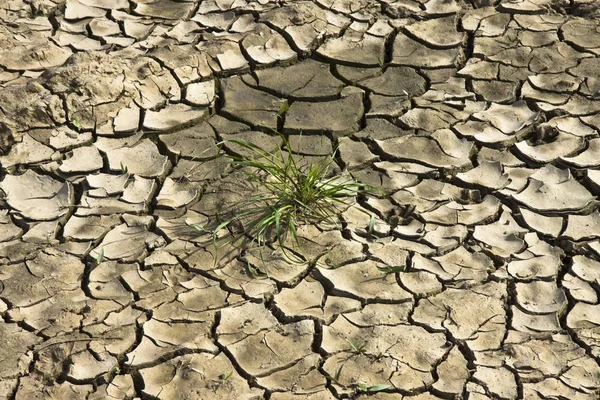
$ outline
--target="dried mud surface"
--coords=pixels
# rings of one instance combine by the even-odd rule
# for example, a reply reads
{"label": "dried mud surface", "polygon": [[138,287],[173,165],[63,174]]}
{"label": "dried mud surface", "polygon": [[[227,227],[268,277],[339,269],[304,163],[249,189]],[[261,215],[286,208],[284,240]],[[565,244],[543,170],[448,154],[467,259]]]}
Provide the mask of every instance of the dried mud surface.
{"label": "dried mud surface", "polygon": [[[6,399],[233,399],[310,400],[356,398],[426,400],[435,399],[597,399],[600,382],[600,113],[600,14],[595,0],[428,0],[180,0],[2,0],[0,8],[0,394]],[[308,263],[291,264],[276,251],[263,262],[253,249],[238,255],[234,242],[215,265],[213,248],[191,225],[204,223],[228,202],[245,197],[252,191],[222,158],[215,158],[217,141],[246,138],[267,149],[280,145],[273,129],[288,134],[300,161],[315,160],[339,146],[338,167],[359,181],[384,188],[389,194],[357,201],[379,217],[372,235],[365,231],[369,218],[351,208],[341,213],[339,227],[306,227],[299,231]],[[227,144],[226,152],[244,151]]]}

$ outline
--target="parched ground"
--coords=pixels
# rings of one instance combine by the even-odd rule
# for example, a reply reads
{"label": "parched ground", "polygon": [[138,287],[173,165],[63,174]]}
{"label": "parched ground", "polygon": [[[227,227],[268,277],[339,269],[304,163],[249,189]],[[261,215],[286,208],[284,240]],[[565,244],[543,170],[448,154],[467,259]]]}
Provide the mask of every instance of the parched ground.
{"label": "parched ground", "polygon": [[[600,135],[600,13],[594,0],[431,1],[399,0],[0,0],[0,397],[10,399],[269,399],[273,400],[357,398],[422,400],[439,399],[597,399],[600,386]],[[217,141],[244,137],[268,150],[280,145],[273,129],[289,136],[300,163],[319,159],[339,146],[337,174],[348,170],[355,180],[384,188],[389,195],[357,199],[362,206],[379,216],[371,234],[368,217],[352,208],[341,214],[339,227],[305,227],[299,231],[306,263],[292,264],[277,249],[262,262],[256,250],[240,251],[239,242],[224,246],[216,259],[211,242],[191,225],[214,221],[215,211],[254,192],[224,158],[215,158]],[[227,152],[244,152],[228,143]]]}

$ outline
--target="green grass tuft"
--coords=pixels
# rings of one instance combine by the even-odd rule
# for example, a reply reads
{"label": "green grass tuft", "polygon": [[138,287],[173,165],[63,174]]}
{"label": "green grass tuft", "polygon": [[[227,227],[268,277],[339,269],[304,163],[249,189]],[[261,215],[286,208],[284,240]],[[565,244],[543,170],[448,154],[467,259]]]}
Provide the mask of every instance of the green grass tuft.
{"label": "green grass tuft", "polygon": [[374,188],[355,181],[347,175],[330,176],[330,171],[335,162],[336,152],[304,165],[300,165],[296,160],[289,141],[285,136],[280,134],[282,146],[274,151],[265,151],[257,145],[245,139],[233,139],[219,143],[219,145],[232,144],[243,150],[246,155],[238,155],[224,154],[230,161],[233,167],[241,171],[247,182],[251,183],[256,189],[257,194],[233,204],[228,212],[218,214],[212,226],[192,225],[197,231],[211,235],[216,255],[218,250],[217,239],[223,236],[222,231],[236,226],[242,226],[242,232],[247,238],[246,247],[256,245],[260,247],[277,243],[289,260],[299,262],[303,260],[295,254],[285,250],[290,238],[295,250],[301,253],[298,227],[307,224],[327,224],[338,225],[337,216],[345,209],[353,206],[371,217],[370,226],[374,224],[374,217],[368,212],[353,203],[357,196],[369,194]]}

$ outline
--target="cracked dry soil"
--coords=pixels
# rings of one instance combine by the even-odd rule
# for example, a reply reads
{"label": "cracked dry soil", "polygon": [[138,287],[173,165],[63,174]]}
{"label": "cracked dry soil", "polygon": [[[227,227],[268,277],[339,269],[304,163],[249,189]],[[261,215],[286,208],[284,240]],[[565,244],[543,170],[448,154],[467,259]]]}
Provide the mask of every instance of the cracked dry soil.
{"label": "cracked dry soil", "polygon": [[[0,15],[0,397],[10,399],[234,399],[309,400],[356,398],[423,400],[440,399],[597,399],[600,386],[600,141],[600,17],[598,0],[257,0],[1,0]],[[217,153],[215,143],[232,138],[247,138],[267,150],[279,146],[274,129],[289,136],[300,163],[320,158],[338,146],[337,173],[346,170],[358,181],[384,188],[389,194],[357,200],[378,217],[373,236],[364,232],[369,218],[351,208],[341,213],[339,228],[307,226],[298,231],[308,263],[292,264],[276,252],[262,263],[255,249],[238,255],[233,242],[215,264],[213,247],[190,225],[204,223],[227,204],[253,192]],[[244,151],[226,144],[227,152]]]}

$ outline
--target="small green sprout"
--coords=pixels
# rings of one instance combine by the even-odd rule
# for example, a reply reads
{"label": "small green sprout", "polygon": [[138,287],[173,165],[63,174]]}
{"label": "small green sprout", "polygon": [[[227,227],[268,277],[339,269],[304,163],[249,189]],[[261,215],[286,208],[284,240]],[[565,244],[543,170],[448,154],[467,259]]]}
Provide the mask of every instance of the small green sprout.
{"label": "small green sprout", "polygon": [[383,267],[385,268],[378,267],[380,273],[384,274],[385,275],[397,273],[401,272],[405,272],[406,268],[406,266],[396,266],[392,267]]}
{"label": "small green sprout", "polygon": [[98,255],[96,259],[97,264],[99,264],[103,262],[104,258],[104,249],[103,246],[100,250]]}
{"label": "small green sprout", "polygon": [[282,103],[278,112],[278,116],[281,117],[289,108],[289,103],[286,101]]}
{"label": "small green sprout", "polygon": [[334,380],[336,383],[339,382],[339,381],[341,377],[341,373],[343,368],[345,364],[346,363],[342,363],[339,368],[336,372],[334,379]]}
{"label": "small green sprout", "polygon": [[364,353],[365,351],[365,344],[359,346],[351,340],[350,339],[346,339],[346,340],[350,345],[355,353]]}
{"label": "small green sprout", "polygon": [[360,391],[365,392],[372,393],[382,391],[391,388],[391,386],[390,385],[382,384],[378,384],[370,386],[367,386],[367,385],[363,383],[359,383],[358,386]]}
{"label": "small green sprout", "polygon": [[368,227],[368,234],[372,234],[374,229],[375,221],[375,216],[373,215],[371,215]]}
{"label": "small green sprout", "polygon": [[191,224],[193,225],[189,225],[198,231],[202,233],[205,233],[207,231],[203,226],[196,224]]}
{"label": "small green sprout", "polygon": [[327,378],[336,383],[340,385],[341,385],[340,380],[342,371],[344,366],[345,366],[345,362],[341,362],[340,366],[333,377],[329,375],[326,376]]}
{"label": "small green sprout", "polygon": [[327,254],[325,257],[325,261],[326,265],[334,269],[337,269],[340,265],[334,261],[333,257],[331,253],[331,248],[328,247],[327,250]]}
{"label": "small green sprout", "polygon": [[226,384],[229,379],[233,374],[233,370],[227,372],[222,374],[219,377],[221,386],[222,385],[226,385]]}

